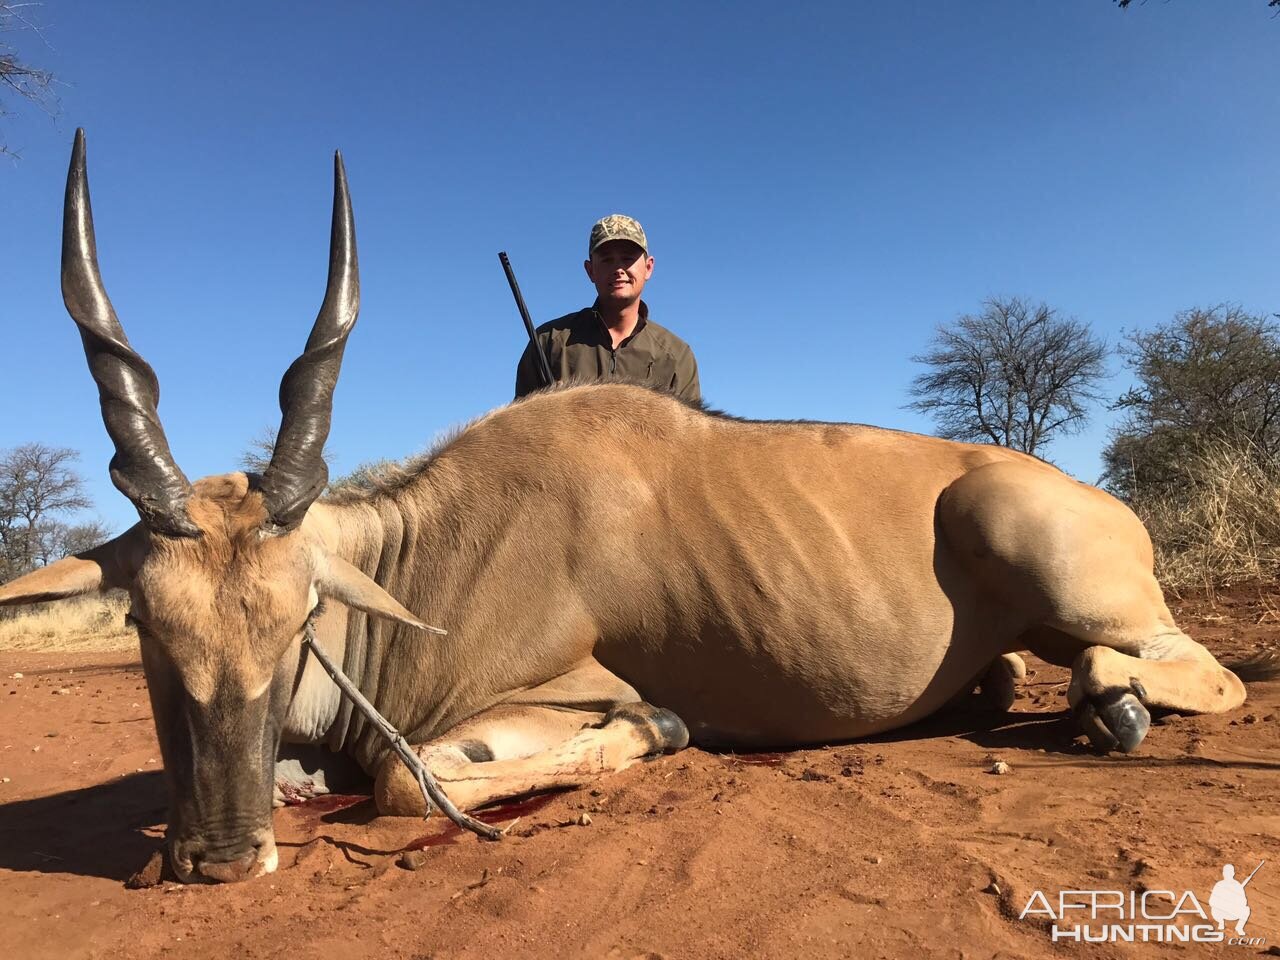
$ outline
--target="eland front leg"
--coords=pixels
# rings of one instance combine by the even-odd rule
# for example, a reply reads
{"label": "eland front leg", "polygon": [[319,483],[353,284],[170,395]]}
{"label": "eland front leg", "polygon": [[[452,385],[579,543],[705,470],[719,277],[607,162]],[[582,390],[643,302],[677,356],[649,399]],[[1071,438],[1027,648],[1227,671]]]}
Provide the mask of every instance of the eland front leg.
{"label": "eland front leg", "polygon": [[[471,810],[493,802],[540,791],[582,786],[605,774],[620,771],[646,757],[681,749],[688,744],[688,730],[673,712],[641,702],[619,704],[602,715],[535,707],[500,707],[479,716],[444,737],[414,748],[451,800],[460,810]],[[374,796],[382,814],[423,816],[426,804],[416,781],[396,756],[390,755],[383,762],[377,774]]]}

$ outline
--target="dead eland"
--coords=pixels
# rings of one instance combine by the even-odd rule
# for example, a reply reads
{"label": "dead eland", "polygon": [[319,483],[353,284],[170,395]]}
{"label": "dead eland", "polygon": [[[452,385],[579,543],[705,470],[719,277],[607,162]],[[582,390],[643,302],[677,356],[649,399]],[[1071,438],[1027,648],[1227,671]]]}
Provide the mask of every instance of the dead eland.
{"label": "dead eland", "polygon": [[[136,505],[141,521],[111,542],[0,586],[0,604],[30,603],[118,587],[129,591],[170,792],[169,856],[182,879],[245,880],[276,868],[271,805],[280,743],[318,743],[348,755],[376,779],[376,802],[383,813],[422,813],[417,784],[300,646],[308,627],[377,708],[412,741],[460,808],[555,786],[572,785],[689,742],[742,749],[827,744],[884,731],[925,718],[983,678],[1009,695],[1020,649],[1073,669],[1068,699],[1083,727],[1100,746],[1133,750],[1146,734],[1150,707],[1205,713],[1236,708],[1246,697],[1241,677],[1274,676],[1274,662],[1225,667],[1175,625],[1153,574],[1151,542],[1137,518],[1118,501],[1024,454],[857,425],[744,421],[705,412],[636,385],[577,385],[545,391],[490,413],[371,491],[322,499],[328,472],[321,456],[343,351],[358,312],[359,284],[352,214],[342,159],[337,157],[328,289],[308,342],[281,381],[282,421],[273,457],[263,476],[234,473],[190,483],[172,458],[159,418],[157,377],[127,340],[99,277],[82,133],[76,135],[65,198],[62,283],[67,309],[79,328],[114,450],[112,481]],[[427,621],[448,628],[444,638],[419,633]]]}

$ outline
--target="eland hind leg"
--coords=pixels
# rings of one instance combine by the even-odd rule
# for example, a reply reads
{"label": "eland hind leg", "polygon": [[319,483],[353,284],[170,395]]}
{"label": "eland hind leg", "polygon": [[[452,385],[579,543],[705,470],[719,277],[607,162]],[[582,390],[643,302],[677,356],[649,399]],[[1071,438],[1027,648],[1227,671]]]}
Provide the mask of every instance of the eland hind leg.
{"label": "eland hind leg", "polygon": [[1009,711],[1016,700],[1017,686],[1026,676],[1026,667],[1022,658],[1015,653],[1005,653],[994,660],[978,675],[961,689],[947,704],[947,708],[973,708],[1001,712]]}
{"label": "eland hind leg", "polygon": [[985,592],[1026,619],[1019,643],[1043,658],[1073,670],[1067,698],[1080,725],[1100,749],[1134,750],[1146,735],[1150,720],[1148,706],[1187,712],[1222,712],[1239,706],[1245,699],[1244,683],[1176,625],[1155,579],[1150,539],[1138,518],[1118,500],[1034,461],[1012,461],[981,466],[953,483],[942,495],[938,514],[949,544],[974,573]]}

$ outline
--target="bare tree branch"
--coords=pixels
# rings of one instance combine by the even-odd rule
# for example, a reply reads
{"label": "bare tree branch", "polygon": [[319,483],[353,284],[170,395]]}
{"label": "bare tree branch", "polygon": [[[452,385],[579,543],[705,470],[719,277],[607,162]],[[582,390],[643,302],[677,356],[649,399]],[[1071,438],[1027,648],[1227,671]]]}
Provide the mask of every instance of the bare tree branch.
{"label": "bare tree branch", "polygon": [[29,443],[0,453],[0,582],[74,552],[78,552],[105,540],[110,533],[99,523],[66,524],[60,517],[91,507],[82,479],[72,466],[78,458],[76,451],[35,443]]}
{"label": "bare tree branch", "polygon": [[980,315],[963,315],[954,324],[939,326],[928,351],[911,359],[929,368],[914,379],[910,391],[916,399],[908,406],[934,418],[939,436],[964,441],[989,442],[1033,453],[1051,441],[1055,435],[1080,429],[1087,420],[1087,404],[1101,399],[1095,388],[1105,374],[1106,345],[1093,337],[1087,326],[1072,318],[1065,318],[1043,303],[1036,306],[1018,298],[994,298],[986,302]]}
{"label": "bare tree branch", "polygon": [[[1131,3],[1131,0],[1114,0],[1121,9],[1129,7]],[[1280,0],[1268,0],[1267,5],[1271,7],[1280,7]],[[1141,0],[1141,5],[1145,5],[1146,0]]]}
{"label": "bare tree branch", "polygon": [[[31,105],[54,117],[61,106],[54,91],[55,78],[51,72],[30,64],[17,50],[10,36],[22,33],[32,35],[48,45],[39,26],[29,14],[30,9],[38,5],[33,3],[13,3],[0,0],[0,118],[8,118],[14,114],[10,107],[11,97],[18,103]],[[8,145],[0,140],[0,154],[17,155]]]}

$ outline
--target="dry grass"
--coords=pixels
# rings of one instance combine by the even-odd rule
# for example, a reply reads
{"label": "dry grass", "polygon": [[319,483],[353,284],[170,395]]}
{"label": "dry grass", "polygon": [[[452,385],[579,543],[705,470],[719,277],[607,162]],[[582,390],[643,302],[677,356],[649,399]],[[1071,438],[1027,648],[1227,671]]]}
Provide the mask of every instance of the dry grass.
{"label": "dry grass", "polygon": [[0,651],[107,651],[137,648],[138,638],[133,627],[125,625],[124,619],[128,606],[128,599],[123,594],[78,598],[13,609],[0,618]]}
{"label": "dry grass", "polygon": [[1139,500],[1131,504],[1149,529],[1156,552],[1156,573],[1162,584],[1171,590],[1204,589],[1211,592],[1214,588],[1249,581],[1273,581],[1280,573],[1280,464],[1269,462],[1248,450],[1222,443],[1210,448],[1186,464],[1187,485],[1175,495]]}

